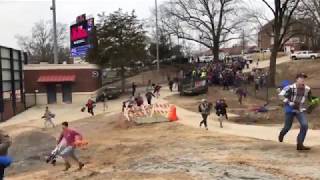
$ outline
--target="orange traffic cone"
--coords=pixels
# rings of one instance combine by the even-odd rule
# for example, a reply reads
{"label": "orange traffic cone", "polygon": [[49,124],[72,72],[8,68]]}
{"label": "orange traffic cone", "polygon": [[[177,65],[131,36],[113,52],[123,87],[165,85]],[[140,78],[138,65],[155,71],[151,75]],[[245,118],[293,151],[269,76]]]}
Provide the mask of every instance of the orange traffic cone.
{"label": "orange traffic cone", "polygon": [[178,120],[176,112],[176,108],[175,105],[172,105],[170,108],[168,115],[168,119],[170,122],[177,121]]}

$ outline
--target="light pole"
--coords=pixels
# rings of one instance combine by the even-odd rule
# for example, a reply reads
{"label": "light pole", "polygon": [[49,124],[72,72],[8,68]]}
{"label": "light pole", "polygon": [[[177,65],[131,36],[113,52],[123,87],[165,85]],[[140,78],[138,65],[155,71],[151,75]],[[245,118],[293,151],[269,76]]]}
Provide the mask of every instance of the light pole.
{"label": "light pole", "polygon": [[58,64],[58,52],[57,37],[56,21],[56,7],[55,0],[52,0],[52,5],[50,9],[53,11],[53,27],[54,43],[54,64]]}
{"label": "light pole", "polygon": [[157,0],[155,0],[155,8],[156,24],[156,50],[157,66],[157,70],[159,73],[160,69],[159,54],[159,35],[158,20],[158,5]]}

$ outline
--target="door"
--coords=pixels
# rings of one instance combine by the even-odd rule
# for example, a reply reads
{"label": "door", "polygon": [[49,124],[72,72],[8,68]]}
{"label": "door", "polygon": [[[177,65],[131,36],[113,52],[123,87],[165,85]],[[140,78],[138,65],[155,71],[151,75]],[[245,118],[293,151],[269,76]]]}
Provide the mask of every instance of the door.
{"label": "door", "polygon": [[63,84],[62,87],[63,102],[66,103],[72,103],[72,85],[69,83],[65,83],[67,84]]}
{"label": "door", "polygon": [[47,98],[48,104],[55,104],[57,101],[56,88],[56,84],[48,84],[47,87]]}

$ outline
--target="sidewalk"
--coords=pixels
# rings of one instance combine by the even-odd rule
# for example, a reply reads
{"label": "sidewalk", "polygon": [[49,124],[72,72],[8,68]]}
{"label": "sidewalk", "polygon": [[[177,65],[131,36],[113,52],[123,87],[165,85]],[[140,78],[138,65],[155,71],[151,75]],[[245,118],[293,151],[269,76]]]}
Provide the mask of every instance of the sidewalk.
{"label": "sidewalk", "polygon": [[[219,122],[216,117],[214,113],[208,117],[208,123],[209,131],[216,132],[238,136],[254,138],[258,139],[274,141],[278,141],[278,135],[282,127],[281,125],[273,126],[269,126],[247,125],[231,123],[226,121],[224,123],[224,128],[219,128]],[[192,112],[177,106],[177,114],[179,119],[179,123],[190,126],[195,128],[199,128],[199,124],[202,119],[200,113]],[[313,146],[320,145],[320,130],[309,130],[305,141],[305,145]],[[290,144],[296,144],[296,138],[299,132],[299,129],[293,129],[285,136],[284,142]],[[162,98],[166,96],[174,95],[176,93],[172,93],[166,90],[162,90]],[[158,100],[158,102],[164,103],[168,103],[168,101],[161,99]],[[228,114],[229,117],[236,116],[233,114]],[[204,129],[203,127],[203,131],[207,131]]]}
{"label": "sidewalk", "polygon": [[[29,109],[0,124],[0,128],[8,128],[6,129],[11,135],[15,135],[23,132],[36,129],[40,129],[44,127],[44,120],[40,118],[43,116],[46,106],[37,106]],[[55,105],[49,105],[49,110],[56,115],[54,122],[56,125],[60,125],[62,122],[66,121],[70,122],[79,120],[91,117],[91,114],[88,114],[87,111],[81,113],[81,108],[85,105],[77,104],[57,104]],[[121,112],[121,104],[124,98],[107,101],[108,109],[104,112],[102,103],[98,103],[95,109],[94,108],[95,115],[100,115],[104,114],[107,116]]]}
{"label": "sidewalk", "polygon": [[[244,69],[243,73],[244,72],[251,72],[253,68],[265,68],[269,67],[270,63],[270,60],[267,60],[259,62],[259,64],[257,67],[255,63],[252,63],[249,68],[250,69]],[[282,56],[284,57],[277,58],[277,60],[276,64],[280,64],[284,63],[289,62],[291,61],[290,57],[286,56]]]}

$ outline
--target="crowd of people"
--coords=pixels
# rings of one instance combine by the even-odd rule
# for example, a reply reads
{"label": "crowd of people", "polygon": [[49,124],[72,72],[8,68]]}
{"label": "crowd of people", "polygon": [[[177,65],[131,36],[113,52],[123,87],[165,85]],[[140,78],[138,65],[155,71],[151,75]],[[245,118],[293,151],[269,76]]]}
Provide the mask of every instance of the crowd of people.
{"label": "crowd of people", "polygon": [[[137,86],[133,81],[132,86],[132,96],[127,100],[122,103],[122,112],[124,112],[126,108],[130,108],[134,106],[141,107],[145,104],[144,99],[141,93],[136,93]],[[159,98],[160,96],[160,91],[162,87],[160,84],[156,84],[151,82],[151,80],[149,80],[145,91],[145,99],[147,100],[147,104],[150,105],[152,104],[152,99],[155,98]]]}
{"label": "crowd of people", "polygon": [[262,69],[255,68],[254,67],[250,73],[243,73],[244,68],[249,68],[249,62],[241,57],[237,57],[227,61],[215,61],[208,63],[193,63],[193,69],[188,71],[184,73],[184,79],[207,79],[210,86],[211,85],[218,85],[223,86],[223,90],[228,90],[232,87],[237,88],[241,87],[243,85],[254,84],[255,91],[257,91],[266,86],[267,83],[268,73],[263,71]]}

